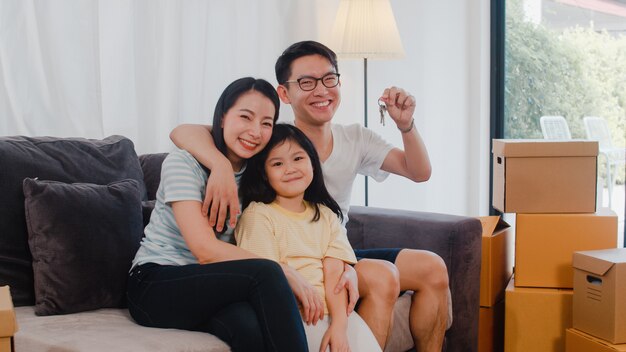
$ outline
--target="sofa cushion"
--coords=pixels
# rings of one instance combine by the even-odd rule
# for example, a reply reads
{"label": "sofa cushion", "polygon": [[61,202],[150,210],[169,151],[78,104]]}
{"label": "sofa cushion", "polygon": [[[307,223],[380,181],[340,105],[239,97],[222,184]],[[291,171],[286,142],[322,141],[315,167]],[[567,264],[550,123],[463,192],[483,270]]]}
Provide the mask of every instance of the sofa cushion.
{"label": "sofa cushion", "polygon": [[15,351],[21,351],[108,352],[136,352],[140,351],[161,352],[227,352],[231,349],[214,335],[202,332],[144,327],[135,323],[131,317],[127,309],[104,309],[73,314],[41,317],[34,314],[34,307],[19,307],[15,309],[20,330],[15,337]]}
{"label": "sofa cushion", "polygon": [[122,136],[113,136],[100,140],[91,140],[79,138],[63,138],[43,137],[33,138],[16,136],[18,137],[0,137],[0,224],[0,285],[10,285],[15,306],[34,304],[33,276],[30,251],[28,246],[26,224],[24,214],[24,197],[22,189],[23,179],[27,177],[71,183],[76,182],[83,182],[99,184],[106,184],[124,179],[134,179],[140,182],[140,188],[144,194],[143,175],[132,141]]}
{"label": "sofa cushion", "polygon": [[25,206],[29,245],[33,259],[35,298],[35,313],[41,315],[66,314],[102,308],[124,307],[127,276],[143,232],[141,197],[139,183],[135,180],[124,180],[105,185],[79,183],[69,184],[53,181],[42,181],[26,178],[24,182]]}

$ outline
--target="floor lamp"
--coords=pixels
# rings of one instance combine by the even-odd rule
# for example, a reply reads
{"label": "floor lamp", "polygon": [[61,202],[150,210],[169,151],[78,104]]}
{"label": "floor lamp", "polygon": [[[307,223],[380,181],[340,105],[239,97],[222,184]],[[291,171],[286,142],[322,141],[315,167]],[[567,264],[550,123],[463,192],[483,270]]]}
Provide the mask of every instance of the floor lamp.
{"label": "floor lamp", "polygon": [[[389,0],[340,0],[338,9],[330,40],[330,46],[341,59],[363,59],[364,89],[364,126],[368,127],[367,76],[367,65],[368,59],[398,59],[404,57],[404,52],[391,5]],[[365,206],[368,206],[368,177],[365,175]]]}

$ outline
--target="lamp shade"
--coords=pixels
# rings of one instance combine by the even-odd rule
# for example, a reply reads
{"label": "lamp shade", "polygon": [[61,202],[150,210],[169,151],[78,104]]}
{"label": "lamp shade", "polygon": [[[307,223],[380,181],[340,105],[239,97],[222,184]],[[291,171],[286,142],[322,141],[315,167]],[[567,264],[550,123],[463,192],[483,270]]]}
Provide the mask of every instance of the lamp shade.
{"label": "lamp shade", "polygon": [[340,0],[339,6],[329,43],[330,47],[342,58],[397,59],[404,57],[404,51],[391,6],[389,0]]}

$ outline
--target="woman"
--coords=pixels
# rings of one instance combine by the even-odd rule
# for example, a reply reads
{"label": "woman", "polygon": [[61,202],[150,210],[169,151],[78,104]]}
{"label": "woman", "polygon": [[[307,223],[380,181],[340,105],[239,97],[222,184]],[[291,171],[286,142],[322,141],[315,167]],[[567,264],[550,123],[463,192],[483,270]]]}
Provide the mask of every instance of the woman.
{"label": "woman", "polygon": [[[307,343],[297,306],[288,282],[280,266],[233,245],[231,228],[218,235],[209,225],[207,218],[201,211],[209,171],[186,151],[176,150],[168,155],[163,164],[155,208],[130,271],[127,296],[130,313],[137,323],[145,326],[203,331],[216,335],[230,346],[233,351],[307,351]],[[216,105],[213,121],[213,136],[219,149],[231,163],[237,180],[241,175],[247,159],[261,151],[268,142],[279,113],[279,99],[273,87],[267,81],[248,77],[234,81],[223,92]]]}

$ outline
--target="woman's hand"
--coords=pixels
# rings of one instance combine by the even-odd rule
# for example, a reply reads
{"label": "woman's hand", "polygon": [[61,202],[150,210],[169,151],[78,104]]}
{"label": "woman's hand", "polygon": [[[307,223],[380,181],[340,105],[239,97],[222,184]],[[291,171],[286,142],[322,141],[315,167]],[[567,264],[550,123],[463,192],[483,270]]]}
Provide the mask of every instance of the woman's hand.
{"label": "woman's hand", "polygon": [[331,352],[349,352],[350,350],[347,334],[347,327],[343,324],[334,324],[332,322],[330,326],[323,336],[319,351],[320,352],[326,352],[329,346]]}
{"label": "woman's hand", "polygon": [[209,225],[215,228],[219,233],[223,230],[227,215],[229,212],[229,224],[231,228],[235,227],[240,210],[237,185],[234,176],[232,166],[228,163],[212,169],[207,182],[205,198],[202,207],[202,214],[208,214]]}
{"label": "woman's hand", "polygon": [[283,269],[294,294],[301,306],[301,310],[304,322],[309,325],[311,324],[316,325],[318,320],[323,319],[324,315],[324,304],[322,299],[316,289],[300,274],[294,269],[285,264],[280,264]]}
{"label": "woman's hand", "polygon": [[348,302],[346,314],[348,315],[352,313],[357,302],[359,298],[358,283],[358,279],[356,271],[352,266],[348,264],[344,264],[344,271],[339,280],[334,290],[337,295],[344,287],[348,293]]}

